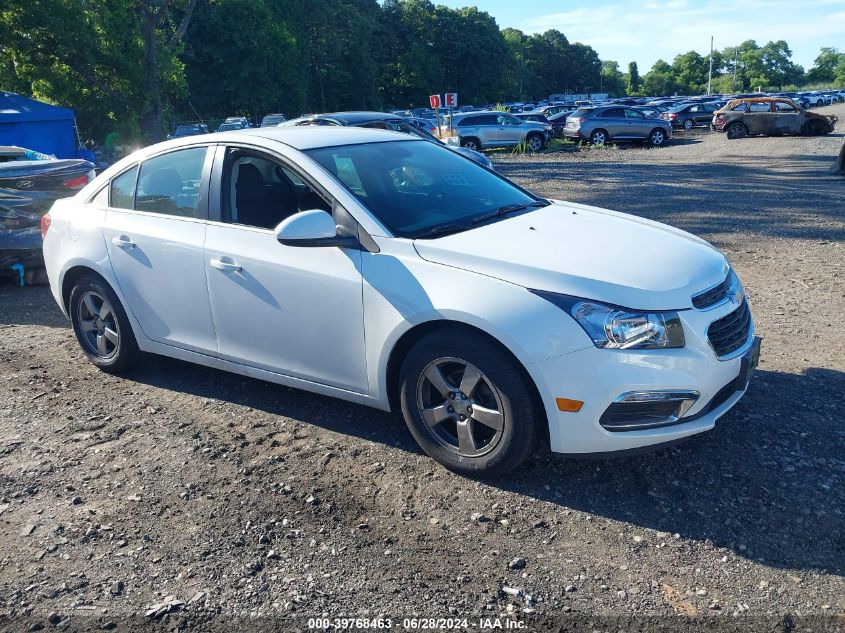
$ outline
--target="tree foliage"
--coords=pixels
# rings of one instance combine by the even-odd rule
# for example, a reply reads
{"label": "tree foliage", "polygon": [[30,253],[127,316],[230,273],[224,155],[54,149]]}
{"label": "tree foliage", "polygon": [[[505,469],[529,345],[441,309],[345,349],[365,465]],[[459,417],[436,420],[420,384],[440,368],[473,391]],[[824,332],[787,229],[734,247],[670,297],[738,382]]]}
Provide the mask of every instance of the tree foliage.
{"label": "tree foliage", "polygon": [[[659,59],[642,78],[634,61],[623,75],[617,62],[601,60],[592,47],[572,42],[557,29],[531,35],[512,28],[501,30],[491,15],[474,7],[454,9],[425,0],[71,0],[5,0],[0,7],[0,88],[73,107],[84,135],[102,139],[113,132],[155,140],[164,136],[167,121],[279,112],[295,117],[305,112],[418,106],[434,93],[459,92],[461,104],[484,104],[515,100],[539,100],[553,93],[692,94],[706,90],[710,59],[694,51],[680,54],[670,63]],[[784,40],[760,45],[750,40],[713,54],[713,90],[725,92],[799,84],[806,79],[802,68],[791,61],[791,51]],[[806,81],[845,86],[845,54],[827,47],[821,51]]]}

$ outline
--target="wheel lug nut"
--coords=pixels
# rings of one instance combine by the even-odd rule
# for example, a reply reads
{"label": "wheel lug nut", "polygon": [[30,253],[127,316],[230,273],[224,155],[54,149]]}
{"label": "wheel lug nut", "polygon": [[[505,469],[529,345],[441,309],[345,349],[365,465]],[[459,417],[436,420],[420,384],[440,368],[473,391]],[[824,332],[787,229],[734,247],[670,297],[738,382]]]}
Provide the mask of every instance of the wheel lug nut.
{"label": "wheel lug nut", "polygon": [[460,415],[459,418],[461,421],[465,421],[466,420],[466,416],[464,415]]}
{"label": "wheel lug nut", "polygon": [[472,407],[467,407],[467,413],[472,413]]}
{"label": "wheel lug nut", "polygon": [[449,413],[453,413],[454,412],[454,408],[451,406],[450,405],[447,409],[447,410]]}
{"label": "wheel lug nut", "polygon": [[450,392],[449,394],[449,398],[453,400],[455,399],[456,395],[454,392]]}

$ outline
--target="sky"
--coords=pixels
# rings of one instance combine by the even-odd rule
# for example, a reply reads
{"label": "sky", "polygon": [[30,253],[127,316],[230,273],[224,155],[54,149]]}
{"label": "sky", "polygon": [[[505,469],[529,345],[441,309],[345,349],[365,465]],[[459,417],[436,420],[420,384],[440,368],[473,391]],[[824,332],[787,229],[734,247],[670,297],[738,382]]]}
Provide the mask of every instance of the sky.
{"label": "sky", "polygon": [[794,62],[810,69],[821,46],[831,46],[845,52],[845,0],[669,0],[647,0],[643,2],[612,0],[530,0],[522,3],[511,0],[434,0],[434,4],[444,4],[451,7],[476,6],[494,16],[500,28],[514,27],[528,33],[535,33],[554,28],[565,34],[568,39],[592,46],[603,60],[615,60],[624,71],[630,61],[636,61],[642,74],[659,58],[671,63],[675,55],[692,50],[705,54],[709,53],[711,35],[715,38],[714,47],[719,50],[753,38],[760,46],[768,41],[785,40],[792,50]]}

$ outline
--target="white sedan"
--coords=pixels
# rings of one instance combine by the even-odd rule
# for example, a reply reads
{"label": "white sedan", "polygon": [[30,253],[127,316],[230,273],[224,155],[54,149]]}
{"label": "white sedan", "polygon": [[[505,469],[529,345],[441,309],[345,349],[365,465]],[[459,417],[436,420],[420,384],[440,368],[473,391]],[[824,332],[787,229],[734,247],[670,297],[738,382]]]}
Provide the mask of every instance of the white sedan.
{"label": "white sedan", "polygon": [[521,464],[544,439],[559,454],[591,454],[633,450],[674,441],[707,430],[743,396],[760,350],[745,292],[724,256],[703,240],[668,226],[607,210],[543,199],[445,148],[393,132],[342,127],[256,129],[173,140],[140,150],[106,170],[74,197],[58,201],[43,222],[44,254],[52,291],[89,360],[104,371],[119,372],[144,359],[139,352],[160,354],[388,410],[400,410],[413,436],[427,453],[454,472],[481,476],[501,475]]}

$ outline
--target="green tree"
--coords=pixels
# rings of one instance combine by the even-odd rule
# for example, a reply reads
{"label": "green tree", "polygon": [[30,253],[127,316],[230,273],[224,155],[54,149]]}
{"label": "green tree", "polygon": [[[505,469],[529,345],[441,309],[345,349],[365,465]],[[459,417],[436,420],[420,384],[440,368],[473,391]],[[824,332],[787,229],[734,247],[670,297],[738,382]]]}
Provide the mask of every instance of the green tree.
{"label": "green tree", "polygon": [[655,96],[667,96],[676,93],[678,89],[678,85],[674,78],[674,70],[672,66],[662,59],[658,59],[643,78],[643,84],[642,89],[645,94]]}
{"label": "green tree", "polygon": [[[306,76],[303,70],[303,53],[297,46],[293,30],[296,25],[287,23],[274,14],[273,3],[262,0],[210,0],[199,5],[189,30],[184,57],[190,98],[182,107],[189,111],[194,108],[205,116],[264,114],[271,111],[300,112],[306,107]],[[285,15],[288,19],[296,6],[288,6]]]}
{"label": "green tree", "polygon": [[814,65],[807,73],[807,80],[811,83],[832,83],[836,81],[837,75],[837,67],[845,61],[845,53],[840,53],[838,49],[830,47],[823,47],[815,60]]}
{"label": "green tree", "polygon": [[613,96],[618,97],[622,96],[626,94],[626,83],[623,75],[619,68],[619,64],[614,61],[606,60],[602,62],[600,90]]}
{"label": "green tree", "polygon": [[689,51],[689,52],[676,56],[672,64],[672,70],[677,87],[680,92],[691,94],[696,94],[703,93],[706,89],[708,79],[709,67],[709,58],[704,57],[695,51]]}
{"label": "green tree", "polygon": [[637,62],[633,61],[628,64],[627,85],[628,94],[634,95],[639,93],[641,82],[639,74]]}

